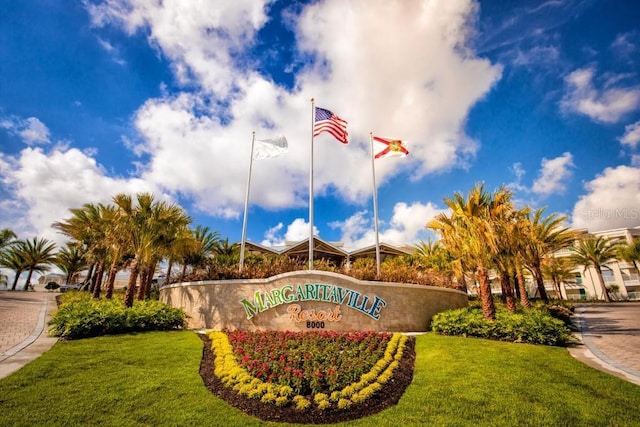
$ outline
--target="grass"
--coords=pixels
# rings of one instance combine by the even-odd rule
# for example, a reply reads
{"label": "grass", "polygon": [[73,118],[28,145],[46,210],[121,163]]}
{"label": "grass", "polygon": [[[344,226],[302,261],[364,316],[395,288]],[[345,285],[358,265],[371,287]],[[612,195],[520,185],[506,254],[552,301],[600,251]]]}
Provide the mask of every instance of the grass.
{"label": "grass", "polygon": [[[640,414],[635,409],[640,399],[640,387],[590,368],[573,359],[566,349],[428,334],[417,338],[416,347],[417,355],[414,379],[397,406],[373,416],[344,424],[356,426],[383,425],[518,426],[625,426],[640,425]],[[2,425],[13,426],[103,425],[108,426],[220,426],[285,425],[276,423],[264,423],[233,408],[211,394],[203,385],[198,371],[202,348],[201,340],[191,331],[177,331],[112,336],[58,343],[49,351],[14,374],[0,381],[0,402]]]}

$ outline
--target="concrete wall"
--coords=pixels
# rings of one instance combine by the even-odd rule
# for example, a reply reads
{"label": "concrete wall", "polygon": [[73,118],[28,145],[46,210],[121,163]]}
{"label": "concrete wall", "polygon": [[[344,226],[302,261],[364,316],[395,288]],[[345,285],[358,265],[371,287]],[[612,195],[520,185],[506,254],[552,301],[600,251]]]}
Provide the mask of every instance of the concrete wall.
{"label": "concrete wall", "polygon": [[467,306],[468,301],[466,293],[450,289],[418,285],[381,282],[360,281],[344,275],[320,271],[296,271],[264,279],[191,282],[163,286],[160,291],[160,300],[173,306],[183,308],[189,316],[189,327],[195,329],[283,330],[302,331],[320,328],[333,331],[370,330],[402,332],[416,332],[428,330],[432,316],[440,311]]}

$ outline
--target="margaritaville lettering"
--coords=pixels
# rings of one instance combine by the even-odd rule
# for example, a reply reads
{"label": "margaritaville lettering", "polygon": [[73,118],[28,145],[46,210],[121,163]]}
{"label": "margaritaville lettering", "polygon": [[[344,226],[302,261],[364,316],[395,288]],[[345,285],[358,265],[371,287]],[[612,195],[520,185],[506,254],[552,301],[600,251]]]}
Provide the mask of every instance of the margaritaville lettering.
{"label": "margaritaville lettering", "polygon": [[330,302],[339,305],[343,304],[379,321],[381,311],[387,304],[385,300],[375,295],[371,298],[351,289],[329,284],[316,284],[306,283],[295,285],[287,285],[267,291],[256,291],[252,301],[245,298],[240,301],[246,311],[247,319],[251,319],[255,315],[268,309],[276,307],[282,304],[287,304],[304,301],[315,301]]}

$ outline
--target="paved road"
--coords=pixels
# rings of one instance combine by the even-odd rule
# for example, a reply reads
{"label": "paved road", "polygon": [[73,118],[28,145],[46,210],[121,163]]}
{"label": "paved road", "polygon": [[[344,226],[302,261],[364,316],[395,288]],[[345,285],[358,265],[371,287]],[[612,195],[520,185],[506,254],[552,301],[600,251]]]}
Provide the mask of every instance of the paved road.
{"label": "paved road", "polygon": [[601,304],[576,304],[576,310],[577,320],[582,332],[581,337],[582,344],[569,350],[572,355],[585,363],[634,383],[640,385],[640,302],[629,302],[625,303]]}
{"label": "paved road", "polygon": [[[576,317],[582,332],[579,336],[581,343],[570,348],[569,352],[577,359],[591,366],[636,384],[640,385],[640,303],[617,303],[613,304],[577,304],[576,309]],[[56,342],[55,338],[48,337],[46,325],[56,307],[55,294],[44,291],[28,292],[14,291],[0,291],[0,378],[6,377],[46,351]]]}
{"label": "paved road", "polygon": [[46,324],[50,318],[51,314],[56,307],[55,294],[44,291],[29,292],[15,291],[0,291],[0,378],[6,377],[37,357],[43,352],[47,350],[55,343],[56,339],[48,337]]}

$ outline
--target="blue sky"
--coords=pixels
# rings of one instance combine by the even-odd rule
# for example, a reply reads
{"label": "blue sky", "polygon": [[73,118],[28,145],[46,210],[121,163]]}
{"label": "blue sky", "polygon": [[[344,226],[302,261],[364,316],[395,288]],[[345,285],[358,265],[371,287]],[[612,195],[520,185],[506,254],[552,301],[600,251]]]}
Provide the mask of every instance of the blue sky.
{"label": "blue sky", "polygon": [[90,202],[108,203],[115,193],[148,191],[184,206],[196,224],[207,225],[232,241],[240,241],[252,130],[261,139],[285,134],[290,150],[277,158],[254,161],[247,235],[248,240],[272,246],[308,237],[309,152],[311,133],[311,103],[330,110],[349,122],[350,143],[344,146],[325,133],[314,141],[314,224],[320,237],[357,249],[374,243],[369,133],[408,141],[409,157],[376,160],[381,242],[410,245],[430,236],[423,226],[444,208],[443,199],[483,181],[490,191],[504,184],[515,190],[516,203],[568,215],[569,225],[594,230],[640,226],[640,5],[629,1],[552,0],[548,1],[410,1],[362,0],[200,2],[127,0],[60,2],[42,0],[13,2],[4,6],[0,24],[0,225],[11,228],[24,238],[36,235],[64,242],[64,238],[50,228],[51,223],[68,217],[68,209]]}

